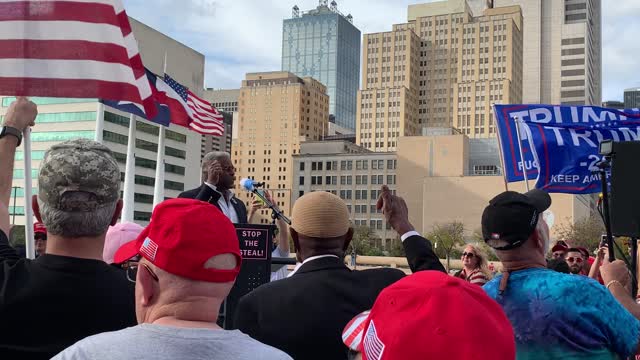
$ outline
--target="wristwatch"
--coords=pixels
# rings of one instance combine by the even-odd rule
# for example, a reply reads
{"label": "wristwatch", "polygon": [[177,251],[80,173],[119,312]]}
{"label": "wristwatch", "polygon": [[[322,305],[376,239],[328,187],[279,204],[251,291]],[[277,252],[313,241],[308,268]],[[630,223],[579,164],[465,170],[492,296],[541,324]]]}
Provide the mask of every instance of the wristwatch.
{"label": "wristwatch", "polygon": [[22,132],[16,128],[8,126],[3,126],[0,130],[0,139],[8,135],[15,136],[18,140],[17,146],[20,146],[22,139]]}

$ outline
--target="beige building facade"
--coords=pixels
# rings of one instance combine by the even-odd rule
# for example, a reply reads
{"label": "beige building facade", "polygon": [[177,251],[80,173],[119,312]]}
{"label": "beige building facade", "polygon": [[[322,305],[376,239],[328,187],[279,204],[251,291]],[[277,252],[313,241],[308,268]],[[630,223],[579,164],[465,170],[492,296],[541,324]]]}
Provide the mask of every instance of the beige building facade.
{"label": "beige building facade", "polygon": [[[397,154],[397,193],[407,201],[410,220],[417,230],[425,234],[433,230],[434,224],[450,222],[456,220],[464,223],[466,235],[470,237],[481,228],[481,214],[490,199],[505,190],[505,183],[501,175],[488,175],[480,176],[470,171],[469,160],[470,139],[465,135],[450,135],[446,136],[408,137],[400,139]],[[552,233],[563,223],[572,223],[590,215],[592,207],[591,197],[565,194],[551,194],[553,203],[549,210],[544,216],[550,224]],[[524,182],[508,184],[509,190],[525,192]]]}
{"label": "beige building facade", "polygon": [[[360,125],[357,132],[359,144],[375,151],[396,150],[398,137],[418,135],[429,128],[454,127],[470,137],[493,137],[497,133],[493,121],[492,103],[520,103],[522,99],[522,13],[518,6],[505,7],[498,9],[485,9],[480,16],[474,16],[466,0],[449,0],[424,4],[410,5],[408,11],[408,23],[394,25],[391,33],[365,34],[363,57],[363,89],[360,93],[358,115]],[[411,101],[400,102],[400,124],[408,124],[407,131],[389,131],[382,126],[387,122],[377,120],[390,111],[379,107],[379,94],[367,95],[374,89],[384,88],[383,80],[399,78],[394,71],[389,74],[383,72],[392,69],[398,71]],[[387,63],[390,58],[395,59],[397,55],[385,56],[384,50],[397,50],[394,42],[391,47],[383,42],[386,37],[395,40],[400,36],[412,39],[405,45],[401,43],[399,51],[406,51],[402,58],[411,59],[399,67],[394,63]],[[410,58],[408,53],[414,53],[418,56]],[[370,117],[378,121],[371,124]]]}
{"label": "beige building facade", "polygon": [[[240,189],[239,179],[250,178],[265,182],[272,193],[276,203],[286,214],[290,214],[291,207],[293,175],[292,156],[300,153],[300,144],[305,141],[320,139],[328,127],[329,103],[326,87],[312,78],[300,78],[288,72],[247,73],[240,90],[238,112],[237,138],[233,139],[232,159],[236,170],[236,195],[249,206],[252,195]],[[261,223],[269,222],[268,212],[263,210]]]}
{"label": "beige building facade", "polygon": [[[99,111],[104,108],[104,127],[101,134],[102,142],[113,151],[121,170],[121,179],[124,180],[125,165],[127,157],[127,145],[130,120],[128,114],[108,107],[100,107],[95,99],[41,98],[31,98],[38,106],[38,116],[32,132],[32,193],[37,195],[38,185],[37,178],[40,164],[46,150],[56,143],[77,138],[96,139],[96,121]],[[145,66],[158,75],[163,72],[163,58],[167,55],[167,71],[175,80],[188,87],[198,95],[202,94],[204,75],[204,55],[133,19],[129,18]],[[201,135],[176,125],[165,129],[165,166],[164,197],[173,199],[183,190],[195,187],[200,181],[199,169],[201,145]],[[134,206],[134,221],[142,225],[146,225],[152,213],[159,126],[138,117],[136,122]],[[23,146],[17,150],[13,181],[15,200],[11,199],[10,215],[15,215],[15,225],[25,225],[24,189],[25,185]],[[0,119],[6,112],[14,97],[0,96]]]}

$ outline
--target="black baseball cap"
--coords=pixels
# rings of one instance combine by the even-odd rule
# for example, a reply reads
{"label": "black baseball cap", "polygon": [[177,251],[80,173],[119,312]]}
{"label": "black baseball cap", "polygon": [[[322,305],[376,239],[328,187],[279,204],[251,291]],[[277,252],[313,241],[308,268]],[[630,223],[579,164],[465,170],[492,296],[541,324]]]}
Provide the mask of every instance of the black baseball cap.
{"label": "black baseball cap", "polygon": [[482,215],[482,227],[483,237],[485,241],[492,240],[499,240],[507,244],[499,247],[493,246],[495,250],[508,250],[516,248],[523,244],[535,230],[540,215],[551,206],[551,199],[548,193],[539,189],[535,189],[523,194],[512,191],[507,191],[500,194],[490,200]]}

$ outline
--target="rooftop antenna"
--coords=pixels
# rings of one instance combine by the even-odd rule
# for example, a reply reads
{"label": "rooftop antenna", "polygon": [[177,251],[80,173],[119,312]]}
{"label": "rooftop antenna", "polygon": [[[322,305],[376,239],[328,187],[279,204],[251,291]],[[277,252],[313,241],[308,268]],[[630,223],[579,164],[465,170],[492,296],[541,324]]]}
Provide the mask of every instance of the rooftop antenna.
{"label": "rooftop antenna", "polygon": [[335,12],[336,10],[337,12],[337,4],[335,0],[331,2],[330,10]]}
{"label": "rooftop antenna", "polygon": [[328,0],[319,0],[319,6],[326,6],[324,7],[328,6]]}
{"label": "rooftop antenna", "polygon": [[353,23],[353,16],[350,14],[348,14],[346,18],[350,23]]}
{"label": "rooftop antenna", "polygon": [[300,13],[299,8],[297,5],[294,5],[292,9],[292,17],[294,18],[298,18],[300,17]]}

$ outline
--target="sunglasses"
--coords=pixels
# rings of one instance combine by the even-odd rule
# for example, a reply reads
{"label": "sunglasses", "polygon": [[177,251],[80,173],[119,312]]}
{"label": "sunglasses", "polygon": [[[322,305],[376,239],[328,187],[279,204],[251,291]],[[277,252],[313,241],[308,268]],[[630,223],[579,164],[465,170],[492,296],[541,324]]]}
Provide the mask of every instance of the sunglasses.
{"label": "sunglasses", "polygon": [[472,253],[463,252],[462,255],[462,257],[466,257],[473,258],[476,256],[474,255],[476,254]]}
{"label": "sunglasses", "polygon": [[138,269],[141,266],[147,270],[151,276],[155,281],[159,281],[158,277],[149,266],[143,263],[136,263],[138,264],[133,264],[129,266],[126,270],[127,280],[134,283],[136,282],[137,275]]}
{"label": "sunglasses", "polygon": [[583,261],[584,260],[580,257],[569,257],[568,259],[567,257],[567,262],[571,262],[582,263]]}

